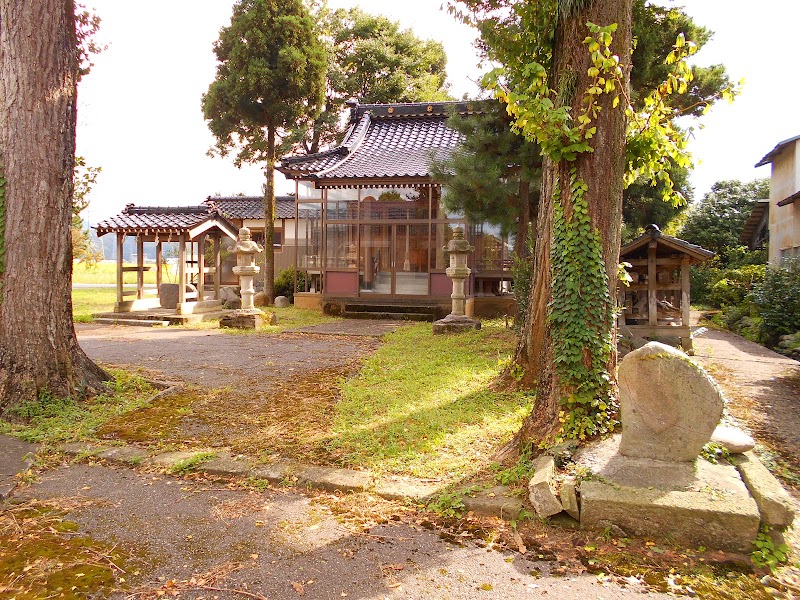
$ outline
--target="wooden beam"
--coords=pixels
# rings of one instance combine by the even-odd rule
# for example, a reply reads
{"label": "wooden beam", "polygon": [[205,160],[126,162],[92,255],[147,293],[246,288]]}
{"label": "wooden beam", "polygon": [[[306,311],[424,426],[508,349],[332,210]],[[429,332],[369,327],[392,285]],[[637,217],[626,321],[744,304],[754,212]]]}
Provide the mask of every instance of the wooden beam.
{"label": "wooden beam", "polygon": [[123,301],[123,261],[124,235],[122,232],[117,232],[117,274],[116,278],[117,290],[117,302],[120,303]]}
{"label": "wooden beam", "polygon": [[[680,266],[682,263],[682,258],[656,258],[656,266]],[[630,263],[633,266],[646,266],[648,263],[648,259],[628,259],[622,258],[621,261]]]}
{"label": "wooden beam", "polygon": [[657,279],[656,258],[657,244],[654,240],[648,243],[648,324],[651,326],[657,326],[657,310],[656,287]]}
{"label": "wooden beam", "polygon": [[182,233],[179,239],[178,264],[179,268],[178,279],[178,283],[179,287],[178,292],[178,305],[179,307],[186,302],[186,272],[187,268],[186,261],[186,235]]}
{"label": "wooden beam", "polygon": [[690,326],[690,261],[689,257],[684,257],[681,267],[681,307],[682,325],[687,327]]}
{"label": "wooden beam", "polygon": [[163,253],[162,242],[159,240],[156,244],[156,281],[157,289],[160,296],[160,288],[162,283],[163,271]]}
{"label": "wooden beam", "polygon": [[144,266],[144,244],[142,236],[137,236],[137,289],[137,299],[142,299],[144,286],[143,278]]}
{"label": "wooden beam", "polygon": [[198,262],[198,282],[197,286],[198,294],[198,301],[204,301],[205,299],[204,291],[205,283],[205,254],[204,252],[206,235],[202,233],[199,237],[197,242],[198,254],[197,258]]}
{"label": "wooden beam", "polygon": [[221,240],[219,236],[215,236],[214,239],[214,281],[215,299],[220,300],[221,290]]}

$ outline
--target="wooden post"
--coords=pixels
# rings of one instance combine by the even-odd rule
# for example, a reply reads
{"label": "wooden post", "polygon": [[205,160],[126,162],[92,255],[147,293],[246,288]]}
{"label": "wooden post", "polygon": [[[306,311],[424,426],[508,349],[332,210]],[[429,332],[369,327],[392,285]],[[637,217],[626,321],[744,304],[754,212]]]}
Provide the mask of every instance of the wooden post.
{"label": "wooden post", "polygon": [[186,301],[186,237],[186,233],[181,233],[179,240],[178,263],[179,268],[178,279],[178,313],[180,314],[183,305]]}
{"label": "wooden post", "polygon": [[117,287],[117,308],[119,309],[123,301],[123,263],[124,233],[118,230],[117,235],[117,275],[116,279]]}
{"label": "wooden post", "polygon": [[144,263],[144,243],[142,235],[137,235],[137,299],[143,299],[143,289],[144,281],[143,283]]}
{"label": "wooden post", "polygon": [[681,315],[682,321],[681,325],[684,327],[690,327],[690,257],[684,256],[682,260],[681,269]]}
{"label": "wooden post", "polygon": [[221,240],[220,235],[214,236],[214,262],[215,266],[214,281],[215,299],[220,300],[221,290]]}
{"label": "wooden post", "polygon": [[198,273],[198,283],[197,287],[198,291],[198,301],[202,301],[205,300],[205,295],[204,291],[205,283],[205,258],[204,251],[206,234],[201,234],[198,239],[198,247],[197,263]]}
{"label": "wooden post", "polygon": [[160,298],[160,288],[162,283],[163,273],[163,251],[161,239],[156,242],[156,278],[157,292]]}
{"label": "wooden post", "polygon": [[656,258],[657,242],[651,241],[648,245],[648,324],[651,326],[657,326],[657,308],[656,287],[657,281]]}

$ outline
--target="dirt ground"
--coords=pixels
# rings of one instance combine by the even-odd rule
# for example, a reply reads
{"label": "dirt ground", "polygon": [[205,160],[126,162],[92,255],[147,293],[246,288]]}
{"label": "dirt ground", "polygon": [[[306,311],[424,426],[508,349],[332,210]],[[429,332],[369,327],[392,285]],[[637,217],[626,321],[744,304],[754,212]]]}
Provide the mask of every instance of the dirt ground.
{"label": "dirt ground", "polygon": [[[490,529],[452,531],[427,521],[424,513],[368,496],[347,498],[330,494],[306,493],[290,488],[248,489],[218,481],[174,478],[160,474],[93,464],[65,464],[45,471],[39,481],[16,492],[15,501],[64,511],[64,518],[76,524],[76,535],[101,545],[83,550],[97,555],[95,562],[113,570],[116,592],[103,592],[93,597],[138,598],[389,598],[593,598],[609,600],[648,596],[656,598],[673,597],[648,590],[634,578],[607,579],[587,574],[573,555],[593,556],[595,543],[614,553],[613,541],[593,541],[584,534],[561,532],[558,543],[573,551],[571,561],[545,546],[547,532],[527,531],[525,554],[507,540],[511,533],[506,524],[502,536]],[[254,405],[238,409],[225,424],[204,423],[202,411],[181,433],[198,443],[219,435],[225,444],[238,440],[235,427],[244,426],[248,410],[266,418],[271,393],[291,393],[280,381],[350,373],[380,344],[376,337],[287,333],[276,335],[227,335],[213,330],[147,329],[79,325],[79,341],[90,357],[105,364],[140,367],[162,379],[183,381],[205,390],[227,390],[241,402],[241,392],[255,393]],[[797,402],[797,363],[719,332],[710,332],[696,341],[697,359],[715,374],[732,402],[731,412],[753,430],[757,438],[783,444],[796,458],[800,434],[800,415],[792,404]],[[676,566],[700,559],[642,543],[641,555],[663,566],[671,552]],[[28,574],[45,573],[53,564],[42,558]],[[746,592],[738,598],[769,597]],[[216,392],[206,400],[212,402],[224,397]],[[335,401],[318,390],[325,402]],[[74,592],[63,597],[87,597]],[[280,430],[269,433],[280,439]],[[626,563],[630,554],[619,554]]]}
{"label": "dirt ground", "polygon": [[753,433],[755,439],[779,455],[790,466],[793,473],[787,473],[784,482],[794,486],[795,497],[800,498],[797,487],[800,482],[795,476],[800,476],[800,363],[747,340],[728,331],[711,329],[694,339],[695,358],[716,380],[728,400],[727,411]]}

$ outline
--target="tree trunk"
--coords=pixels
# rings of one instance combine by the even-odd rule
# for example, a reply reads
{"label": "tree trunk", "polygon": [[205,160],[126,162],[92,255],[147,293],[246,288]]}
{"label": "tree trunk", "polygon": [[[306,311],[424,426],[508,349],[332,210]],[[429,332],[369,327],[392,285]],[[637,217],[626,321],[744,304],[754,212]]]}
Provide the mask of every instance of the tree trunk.
{"label": "tree trunk", "polygon": [[275,127],[269,124],[267,135],[267,165],[265,173],[266,181],[263,200],[265,215],[264,240],[264,262],[263,266],[264,278],[264,292],[266,296],[268,305],[273,304],[275,295],[274,286],[275,273],[274,260],[274,244],[275,198],[274,178],[276,158]]}
{"label": "tree trunk", "polygon": [[13,416],[13,407],[48,393],[56,397],[85,396],[101,391],[108,376],[88,359],[77,343],[72,318],[71,285],[72,265],[71,244],[72,190],[75,145],[77,58],[74,6],[73,0],[0,0],[0,166],[6,179],[4,235],[0,241],[5,252],[5,271],[0,277],[0,415]]}
{"label": "tree trunk", "polygon": [[[591,141],[594,152],[579,154],[575,162],[562,161],[557,163],[544,159],[542,193],[538,212],[536,244],[528,314],[514,361],[523,368],[522,385],[536,389],[536,401],[532,413],[526,418],[520,431],[504,451],[505,456],[519,450],[527,443],[552,439],[560,428],[559,417],[560,400],[569,392],[557,376],[554,360],[554,342],[548,318],[548,308],[553,299],[551,258],[554,230],[554,187],[557,182],[561,190],[568,190],[571,168],[576,169],[578,177],[589,186],[585,194],[592,226],[600,234],[603,256],[611,300],[616,297],[617,274],[621,229],[623,180],[625,165],[625,128],[624,101],[612,109],[613,94],[603,94],[600,99],[601,111],[592,124],[598,131]],[[571,105],[571,115],[579,114],[585,91],[590,83],[587,71],[591,65],[589,51],[583,41],[590,33],[585,25],[588,21],[602,26],[618,23],[611,50],[620,57],[627,85],[630,67],[630,51],[631,1],[596,0],[585,3],[586,7],[558,20],[553,63],[552,89],[568,89],[561,80],[566,77],[575,80],[573,96],[563,100]],[[614,343],[611,357],[605,366],[611,377],[612,392],[616,393],[616,352]],[[571,211],[568,193],[563,193],[562,202],[566,214]]]}

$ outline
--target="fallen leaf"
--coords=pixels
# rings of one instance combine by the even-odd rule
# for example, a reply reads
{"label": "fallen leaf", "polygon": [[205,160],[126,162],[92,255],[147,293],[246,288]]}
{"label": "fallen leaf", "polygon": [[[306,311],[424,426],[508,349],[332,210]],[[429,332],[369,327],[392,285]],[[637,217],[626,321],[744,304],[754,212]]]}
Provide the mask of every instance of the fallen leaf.
{"label": "fallen leaf", "polygon": [[517,545],[520,554],[526,555],[527,549],[520,535],[517,531],[513,531],[512,535],[514,540]]}
{"label": "fallen leaf", "polygon": [[303,596],[305,595],[304,585],[298,582],[291,582],[291,585],[294,590],[298,595]]}

